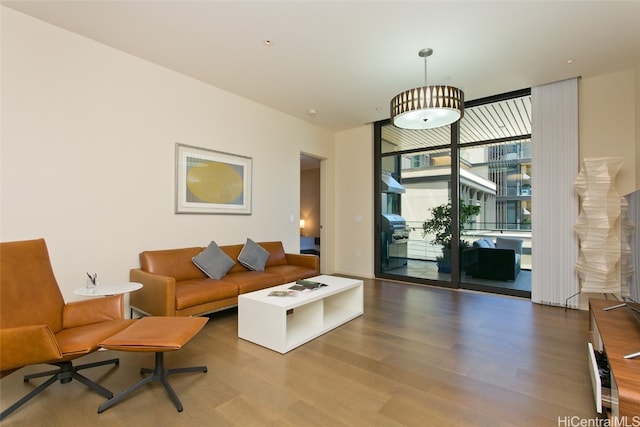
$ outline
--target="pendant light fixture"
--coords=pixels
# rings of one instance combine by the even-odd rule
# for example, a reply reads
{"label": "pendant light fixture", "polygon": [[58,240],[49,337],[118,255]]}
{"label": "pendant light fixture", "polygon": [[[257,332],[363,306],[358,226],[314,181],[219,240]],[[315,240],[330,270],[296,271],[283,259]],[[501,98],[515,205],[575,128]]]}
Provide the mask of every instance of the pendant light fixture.
{"label": "pendant light fixture", "polygon": [[455,122],[462,117],[464,106],[464,95],[463,91],[455,87],[439,85],[427,86],[427,57],[432,55],[433,49],[427,48],[419,51],[419,57],[424,58],[424,82],[425,86],[411,89],[400,93],[391,100],[390,107],[392,123],[397,127],[408,129],[430,129],[445,126]]}

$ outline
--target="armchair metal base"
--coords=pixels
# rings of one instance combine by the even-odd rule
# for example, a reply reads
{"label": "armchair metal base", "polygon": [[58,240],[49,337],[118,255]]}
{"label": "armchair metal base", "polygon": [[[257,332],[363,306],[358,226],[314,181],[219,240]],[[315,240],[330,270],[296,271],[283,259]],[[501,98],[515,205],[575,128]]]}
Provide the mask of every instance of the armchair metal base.
{"label": "armchair metal base", "polygon": [[183,407],[177,395],[171,386],[168,381],[168,375],[191,372],[207,372],[207,367],[203,366],[169,369],[165,369],[163,363],[163,352],[155,352],[155,365],[154,369],[144,368],[140,370],[140,374],[150,373],[150,375],[122,392],[114,397],[101,404],[98,409],[99,414],[105,410],[116,404],[144,385],[151,382],[161,382],[164,386],[171,399],[179,412],[183,412]]}
{"label": "armchair metal base", "polygon": [[24,382],[28,382],[30,379],[48,376],[52,376],[50,378],[23,397],[0,414],[0,422],[9,415],[38,394],[54,383],[59,380],[61,384],[69,383],[74,379],[82,383],[89,388],[95,391],[108,399],[114,397],[112,392],[77,372],[81,370],[110,364],[119,365],[119,358],[90,363],[76,366],[70,361],[50,363],[52,365],[58,366],[58,369],[27,375],[24,378]]}

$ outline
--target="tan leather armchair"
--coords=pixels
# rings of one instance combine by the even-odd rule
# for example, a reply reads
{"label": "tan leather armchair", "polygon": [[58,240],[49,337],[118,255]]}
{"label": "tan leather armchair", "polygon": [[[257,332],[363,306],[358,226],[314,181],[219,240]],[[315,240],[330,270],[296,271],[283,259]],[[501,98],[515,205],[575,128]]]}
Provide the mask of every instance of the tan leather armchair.
{"label": "tan leather armchair", "polygon": [[45,240],[36,240],[0,243],[0,378],[24,366],[43,363],[58,366],[55,370],[25,376],[24,381],[45,376],[51,377],[1,413],[0,421],[59,379],[61,383],[67,383],[75,379],[107,398],[114,396],[110,391],[77,372],[82,369],[109,364],[118,365],[118,358],[73,367],[72,360],[97,350],[100,342],[128,326],[133,321],[123,319],[123,299],[121,295],[69,303],[65,303],[53,273]]}

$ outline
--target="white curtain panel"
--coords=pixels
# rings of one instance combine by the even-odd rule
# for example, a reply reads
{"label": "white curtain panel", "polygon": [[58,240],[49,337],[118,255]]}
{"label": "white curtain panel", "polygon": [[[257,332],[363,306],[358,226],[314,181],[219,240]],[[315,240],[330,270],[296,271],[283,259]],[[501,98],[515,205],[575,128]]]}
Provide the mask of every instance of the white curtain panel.
{"label": "white curtain panel", "polygon": [[578,197],[574,189],[573,184],[579,171],[578,144],[578,79],[575,78],[532,88],[532,301],[536,303],[579,308],[579,281],[575,266],[578,255],[578,240],[573,227],[579,212]]}

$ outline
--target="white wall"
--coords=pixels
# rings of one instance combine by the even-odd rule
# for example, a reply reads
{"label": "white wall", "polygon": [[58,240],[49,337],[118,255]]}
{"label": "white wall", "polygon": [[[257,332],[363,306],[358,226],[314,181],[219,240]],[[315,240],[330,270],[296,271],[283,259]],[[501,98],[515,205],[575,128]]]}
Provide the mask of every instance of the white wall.
{"label": "white wall", "polygon": [[[640,72],[640,66],[636,69],[623,70],[615,73],[581,79],[579,87],[580,91],[579,116],[580,138],[579,156],[581,160],[587,157],[621,157],[625,160],[616,178],[616,186],[618,193],[622,196],[640,188],[638,172],[640,165],[638,158],[640,150],[638,143],[640,136],[636,134],[638,127],[637,121],[640,116],[640,106],[637,102],[640,95],[640,87],[637,83]],[[582,293],[580,297],[580,308],[587,311],[589,298],[603,298],[601,294]]]}
{"label": "white wall", "polygon": [[[1,178],[0,241],[46,238],[56,276],[67,301],[80,299],[72,291],[84,283],[85,272],[97,273],[102,281],[127,281],[129,268],[138,266],[138,254],[141,250],[206,245],[213,239],[220,244],[243,243],[246,236],[258,240],[283,240],[286,251],[299,251],[299,155],[301,151],[326,158],[328,172],[333,170],[333,133],[111,48],[1,6],[1,107],[0,174]],[[249,216],[225,215],[174,215],[175,143],[180,143],[253,157],[253,214]],[[323,185],[329,187],[327,205],[332,208],[332,174]]]}
{"label": "white wall", "polygon": [[637,189],[637,168],[636,159],[638,155],[638,136],[636,136],[636,120],[640,112],[640,105],[636,106],[636,99],[640,91],[640,87],[636,87],[636,74],[640,74],[640,67],[636,70],[630,69],[604,75],[581,79],[579,86],[579,135],[580,141],[579,154],[580,160],[589,157],[623,157],[625,161],[616,178],[616,186],[620,194],[624,195]]}
{"label": "white wall", "polygon": [[[373,231],[374,227],[373,208],[373,125],[367,125],[345,131],[337,132],[335,140],[335,157],[336,161],[335,182],[335,194],[336,208],[332,211],[335,221],[335,244],[331,249],[335,256],[335,272],[355,275],[363,277],[374,277],[374,258]],[[323,256],[326,251],[323,243]]]}

